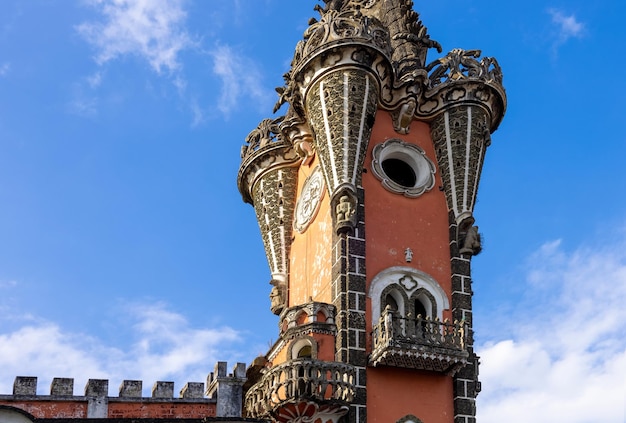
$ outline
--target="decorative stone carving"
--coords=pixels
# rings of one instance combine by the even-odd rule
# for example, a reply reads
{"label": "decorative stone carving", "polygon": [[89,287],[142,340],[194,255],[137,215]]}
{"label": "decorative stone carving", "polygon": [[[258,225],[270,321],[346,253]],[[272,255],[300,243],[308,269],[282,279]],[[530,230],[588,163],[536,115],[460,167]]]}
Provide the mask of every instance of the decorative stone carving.
{"label": "decorative stone carving", "polygon": [[412,262],[413,256],[413,250],[409,247],[408,246],[405,250],[405,261],[408,263]]}
{"label": "decorative stone carving", "polygon": [[286,138],[288,140],[292,143],[295,151],[302,160],[302,164],[309,164],[312,160],[315,153],[313,138],[310,128],[304,119],[296,113],[294,108],[290,107],[284,119],[280,125],[280,129]]}
{"label": "decorative stone carving", "polygon": [[481,237],[478,231],[478,226],[471,226],[467,231],[464,236],[462,247],[459,252],[462,254],[475,255],[479,254],[482,249],[481,241]]}
{"label": "decorative stone carving", "polygon": [[274,286],[279,283],[287,287],[288,260],[291,241],[297,184],[297,176],[300,159],[288,141],[283,138],[279,128],[282,118],[274,120],[266,119],[246,138],[247,144],[242,150],[243,158],[238,177],[238,185],[245,202],[253,204],[261,232]]}
{"label": "decorative stone carving", "polygon": [[312,173],[308,176],[303,185],[301,193],[297,201],[295,215],[294,227],[298,232],[302,233],[306,230],[318,211],[325,191],[325,187],[324,178],[320,167],[316,166]]}
{"label": "decorative stone carving", "polygon": [[434,371],[453,375],[465,365],[468,361],[469,354],[466,348],[466,335],[465,322],[459,322],[441,321],[437,318],[433,319],[419,315],[414,318],[410,316],[402,317],[387,305],[372,333],[372,352],[370,356],[370,365],[375,367],[381,365]]}
{"label": "decorative stone carving", "polygon": [[481,107],[468,105],[451,107],[436,118],[431,125],[431,133],[435,146],[435,150],[447,200],[449,209],[453,211],[458,225],[466,219],[471,218],[476,200],[478,185],[487,147],[491,140],[489,132],[489,118],[487,112]]}
{"label": "decorative stone carving", "polygon": [[[247,417],[261,419],[270,419],[280,422],[297,422],[314,415],[323,417],[321,421],[326,422],[330,420],[335,422],[348,411],[348,406],[353,400],[355,393],[355,384],[356,370],[354,366],[337,362],[328,362],[302,358],[288,361],[267,370],[261,380],[250,388],[246,394],[244,404]],[[308,410],[308,406],[315,409]]]}
{"label": "decorative stone carving", "polygon": [[414,82],[415,78],[421,79],[427,75],[423,69],[428,49],[435,48],[441,53],[441,47],[439,43],[430,39],[426,28],[419,19],[419,14],[413,10],[413,0],[384,0],[385,13],[383,19],[389,30],[393,52],[392,59],[396,71],[397,80]]}
{"label": "decorative stone carving", "polygon": [[473,105],[485,110],[489,124],[487,128],[490,133],[496,130],[505,113],[506,107],[506,96],[502,83],[503,78],[501,69],[495,58],[487,57],[477,60],[480,55],[480,50],[470,50],[454,49],[444,57],[436,60],[426,67],[430,74],[427,84],[428,88],[424,93],[416,111],[416,117],[425,120],[431,120],[450,108],[463,105]]}
{"label": "decorative stone carving", "polygon": [[270,308],[273,314],[279,315],[284,309],[286,302],[286,297],[285,292],[286,290],[284,284],[273,282],[275,283],[270,293],[270,304],[271,302]]}
{"label": "decorative stone carving", "polygon": [[320,160],[335,213],[337,228],[352,230],[356,222],[353,218],[356,207],[356,188],[361,185],[362,168],[370,137],[377,106],[377,85],[374,78],[369,72],[349,69],[330,73],[316,83],[307,93],[306,103],[311,126],[315,135],[316,150]]}
{"label": "decorative stone carving", "polygon": [[334,212],[334,221],[335,231],[338,233],[351,232],[356,225],[356,221],[357,217],[356,213],[357,205],[357,198],[355,194],[346,190],[337,195],[335,201],[333,201]]}
{"label": "decorative stone carving", "polygon": [[[302,315],[306,315],[306,323],[323,323],[334,325],[335,321],[336,307],[330,304],[319,302],[310,302],[305,304],[299,305],[286,309],[281,315],[279,323],[281,334],[290,329],[298,326],[298,320]],[[321,313],[324,317],[324,321],[320,322],[318,317]]]}
{"label": "decorative stone carving", "polygon": [[473,50],[453,49],[450,53],[428,65],[426,69],[430,74],[429,76],[430,86],[433,87],[449,81],[453,81],[463,79],[478,79],[487,83],[491,83],[501,85],[503,80],[501,68],[495,59],[490,57],[483,58],[480,62],[476,60],[481,54],[481,50]]}
{"label": "decorative stone carving", "polygon": [[[372,154],[372,171],[375,177],[380,180],[385,188],[393,193],[402,194],[407,197],[414,198],[419,196],[433,188],[435,181],[435,166],[425,153],[419,146],[402,141],[398,139],[389,139],[383,143],[375,145]],[[414,181],[403,181],[402,183],[389,175],[385,170],[385,162],[388,160],[396,160],[401,162],[413,172],[414,177]]]}

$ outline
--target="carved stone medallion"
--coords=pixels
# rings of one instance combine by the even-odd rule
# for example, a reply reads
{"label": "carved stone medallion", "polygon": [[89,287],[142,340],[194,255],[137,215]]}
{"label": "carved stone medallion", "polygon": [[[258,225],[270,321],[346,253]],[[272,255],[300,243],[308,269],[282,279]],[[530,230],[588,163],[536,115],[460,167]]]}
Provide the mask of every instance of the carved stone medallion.
{"label": "carved stone medallion", "polygon": [[323,175],[320,166],[317,166],[305,181],[300,195],[297,201],[295,216],[294,227],[298,232],[303,233],[307,228],[317,213],[325,190],[325,184]]}

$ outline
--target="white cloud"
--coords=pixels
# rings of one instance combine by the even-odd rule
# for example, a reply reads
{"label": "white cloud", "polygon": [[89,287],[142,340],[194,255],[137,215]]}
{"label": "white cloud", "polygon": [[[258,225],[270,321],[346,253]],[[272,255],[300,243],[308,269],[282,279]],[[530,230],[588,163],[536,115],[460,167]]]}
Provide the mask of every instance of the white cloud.
{"label": "white cloud", "polygon": [[623,423],[626,403],[626,284],[626,243],[622,241],[599,248],[581,248],[572,252],[565,252],[559,241],[544,244],[531,259],[525,284],[526,294],[508,321],[513,322],[513,338],[488,343],[477,348],[481,361],[481,378],[484,390],[479,397],[478,420],[484,423],[507,421],[512,423],[532,421],[538,423],[561,421],[573,423],[601,422],[606,423]]}
{"label": "white cloud", "polygon": [[574,14],[569,15],[560,10],[552,8],[547,11],[551,16],[553,25],[555,25],[557,33],[556,34],[556,39],[553,44],[553,50],[555,51],[562,45],[572,38],[582,38],[585,32],[585,25],[577,19]]}
{"label": "white cloud", "polygon": [[222,86],[219,102],[217,107],[223,114],[227,116],[238,107],[240,102],[245,98],[252,100],[259,110],[265,110],[269,108],[274,96],[273,92],[264,88],[261,82],[262,78],[257,66],[249,59],[240,54],[234,52],[232,48],[228,46],[219,46],[210,53],[213,59],[213,73],[220,78]]}
{"label": "white cloud", "polygon": [[0,77],[4,77],[9,74],[10,68],[11,68],[10,63],[6,62],[0,65]]}
{"label": "white cloud", "polygon": [[77,97],[70,101],[67,106],[68,111],[72,114],[83,117],[95,117],[98,113],[97,105],[98,105],[98,97]]}
{"label": "white cloud", "polygon": [[181,66],[179,59],[179,54],[194,44],[184,25],[186,17],[182,0],[90,0],[91,4],[97,8],[104,16],[104,22],[89,22],[79,25],[77,29],[97,50],[96,60],[100,65],[122,56],[129,55],[135,55],[145,59],[156,72],[161,73],[163,69],[172,72],[178,70]]}
{"label": "white cloud", "polygon": [[93,89],[99,87],[102,81],[103,76],[101,71],[97,71],[92,75],[87,77],[86,80],[89,86]]}
{"label": "white cloud", "polygon": [[12,380],[4,379],[16,376],[38,376],[38,393],[48,394],[48,388],[53,377],[75,377],[75,393],[79,394],[89,378],[108,378],[110,395],[117,395],[116,388],[124,379],[139,379],[144,381],[144,395],[149,395],[148,391],[156,380],[174,380],[179,391],[187,381],[204,381],[217,360],[228,360],[239,354],[234,352],[234,348],[241,340],[241,335],[236,331],[227,327],[203,329],[192,327],[185,317],[170,310],[163,304],[137,304],[126,307],[125,323],[130,327],[132,339],[127,347],[106,345],[101,339],[81,333],[69,333],[53,322],[31,321],[10,333],[0,333],[0,394],[12,393]]}

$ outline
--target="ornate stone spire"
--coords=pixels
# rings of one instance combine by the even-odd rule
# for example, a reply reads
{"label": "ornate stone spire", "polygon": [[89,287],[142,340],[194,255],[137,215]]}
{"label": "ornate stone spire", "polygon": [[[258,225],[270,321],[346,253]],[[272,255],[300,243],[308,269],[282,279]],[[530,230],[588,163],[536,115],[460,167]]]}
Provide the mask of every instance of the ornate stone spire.
{"label": "ornate stone spire", "polygon": [[284,119],[280,118],[275,120],[265,119],[246,137],[247,144],[242,149],[242,162],[238,177],[238,186],[244,200],[254,206],[272,276],[272,311],[279,314],[283,307],[288,286],[288,266],[291,241],[297,184],[297,171],[300,159],[289,142],[280,134],[279,125]]}
{"label": "ornate stone spire", "polygon": [[362,14],[361,7],[373,2],[343,1],[329,1],[324,8],[316,7],[321,17],[320,22],[312,18],[310,27],[305,31],[304,40],[297,45],[291,71],[285,75],[286,87],[278,90],[281,96],[278,106],[288,100],[294,111],[308,122],[330,194],[334,220],[337,231],[351,231],[355,224],[356,188],[360,185],[362,166],[379,102],[382,81],[392,72],[389,60],[390,44],[388,34],[378,19]]}
{"label": "ornate stone spire", "polygon": [[417,112],[424,117],[432,119],[431,131],[440,171],[444,184],[449,209],[453,212],[459,231],[459,237],[463,238],[474,222],[473,210],[486,149],[491,143],[491,132],[495,131],[503,117],[506,109],[506,97],[502,83],[502,71],[495,58],[486,57],[479,60],[480,50],[468,50],[454,49],[444,57],[436,60],[426,68],[430,72],[428,89]]}

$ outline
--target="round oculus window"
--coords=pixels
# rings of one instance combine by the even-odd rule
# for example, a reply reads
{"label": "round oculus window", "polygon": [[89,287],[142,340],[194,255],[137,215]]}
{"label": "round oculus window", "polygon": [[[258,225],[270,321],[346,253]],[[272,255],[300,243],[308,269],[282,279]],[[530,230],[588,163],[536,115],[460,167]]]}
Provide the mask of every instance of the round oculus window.
{"label": "round oculus window", "polygon": [[393,193],[402,194],[407,197],[414,198],[433,188],[435,181],[435,166],[420,147],[410,144],[398,139],[391,139],[383,143],[376,145],[373,150],[372,170],[374,174],[382,183],[385,188]]}

